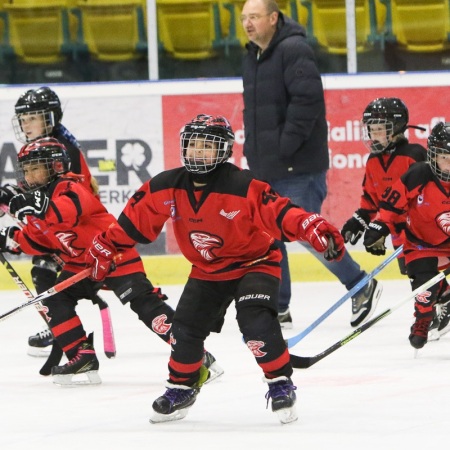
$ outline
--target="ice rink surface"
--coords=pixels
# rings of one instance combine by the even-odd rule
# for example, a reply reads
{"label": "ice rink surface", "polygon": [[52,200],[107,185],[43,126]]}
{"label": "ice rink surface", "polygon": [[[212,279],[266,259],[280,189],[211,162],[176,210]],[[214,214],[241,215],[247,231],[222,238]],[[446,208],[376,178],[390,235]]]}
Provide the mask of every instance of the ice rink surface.
{"label": "ice rink surface", "polygon": [[[203,388],[187,417],[181,421],[153,425],[148,422],[153,400],[164,392],[169,348],[146,328],[128,308],[123,306],[112,294],[105,292],[103,296],[109,303],[114,324],[118,357],[110,360],[103,354],[99,308],[84,300],[77,308],[88,331],[94,331],[103,384],[95,387],[62,388],[52,384],[52,380],[37,374],[44,360],[26,355],[28,336],[42,329],[42,320],[32,307],[0,323],[0,341],[2,345],[0,372],[0,446],[1,450],[88,449],[112,450],[169,449],[197,450],[204,449],[285,449],[294,448],[307,450],[392,449],[399,450],[433,446],[446,446],[450,413],[450,333],[439,341],[428,343],[415,359],[407,338],[412,321],[413,305],[405,305],[350,342],[309,369],[295,371],[293,379],[297,387],[299,421],[281,426],[275,414],[265,408],[267,385],[262,382],[262,374],[242,340],[236,324],[234,307],[230,306],[222,333],[208,337],[206,348],[216,356],[226,372],[219,380]],[[304,330],[346,292],[338,282],[293,283],[294,298],[291,307],[295,327],[284,335],[290,337]],[[350,304],[349,300],[292,349],[292,353],[307,356],[321,352],[353,331],[350,325]],[[383,281],[384,290],[375,315],[396,304],[410,292],[408,280]],[[1,291],[1,313],[24,301],[23,294],[18,291]],[[182,286],[163,287],[174,307]]]}

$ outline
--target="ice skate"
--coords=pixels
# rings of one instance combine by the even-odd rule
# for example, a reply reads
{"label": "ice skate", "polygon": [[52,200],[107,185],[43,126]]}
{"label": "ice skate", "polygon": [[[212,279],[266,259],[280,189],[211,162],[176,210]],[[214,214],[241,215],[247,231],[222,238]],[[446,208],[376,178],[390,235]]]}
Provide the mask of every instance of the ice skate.
{"label": "ice skate", "polygon": [[351,326],[356,327],[366,320],[369,319],[375,310],[382,293],[382,286],[376,279],[372,279],[365,287],[352,297],[352,307]]}
{"label": "ice skate", "polygon": [[97,385],[101,383],[101,380],[98,374],[99,364],[92,342],[93,335],[90,334],[87,341],[84,341],[78,349],[77,353],[74,358],[73,358],[64,365],[60,366],[56,366],[52,368],[52,373],[53,383],[62,386]]}
{"label": "ice skate", "polygon": [[203,361],[203,366],[208,369],[209,373],[208,377],[204,383],[205,384],[209,383],[221,376],[224,372],[224,369],[220,366],[218,364],[215,358],[212,354],[207,351],[205,351]]}
{"label": "ice skate", "polygon": [[430,325],[432,321],[432,316],[427,317],[417,317],[414,323],[411,327],[411,332],[409,337],[410,345],[416,349],[420,349],[424,347],[427,342],[428,332]]}
{"label": "ice skate", "polygon": [[278,320],[280,324],[281,329],[283,330],[288,329],[292,329],[293,325],[292,323],[292,319],[289,308],[286,311],[278,313]]}
{"label": "ice skate", "polygon": [[[444,335],[450,331],[450,298],[446,298],[442,303],[440,302],[434,305],[433,312],[433,319],[430,325],[428,333],[428,341],[438,340]],[[446,297],[449,297],[448,293]]]}
{"label": "ice skate", "polygon": [[272,411],[277,413],[279,419],[282,424],[290,423],[296,421],[298,417],[295,405],[296,401],[296,395],[294,391],[297,389],[293,384],[290,378],[282,376],[274,379],[268,379],[264,376],[263,380],[268,383],[269,389],[265,397],[267,400],[267,407],[270,399],[272,399]]}
{"label": "ice skate", "polygon": [[52,347],[53,341],[53,336],[50,330],[47,328],[44,330],[39,332],[32,336],[28,337],[28,347],[27,354],[34,357],[47,357],[50,353]]}
{"label": "ice skate", "polygon": [[152,406],[153,410],[153,414],[150,419],[150,423],[158,423],[183,419],[187,415],[190,408],[196,401],[196,397],[199,391],[197,388],[191,388],[186,386],[167,383],[166,385],[167,389],[165,393],[154,401]]}

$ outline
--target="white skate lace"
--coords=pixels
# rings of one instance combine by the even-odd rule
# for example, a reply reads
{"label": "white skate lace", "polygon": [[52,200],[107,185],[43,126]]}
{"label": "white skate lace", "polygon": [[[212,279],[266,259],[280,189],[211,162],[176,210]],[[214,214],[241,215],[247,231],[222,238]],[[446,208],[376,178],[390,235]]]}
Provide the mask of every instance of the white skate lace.
{"label": "white skate lace", "polygon": [[45,329],[47,330],[40,331],[38,334],[39,338],[42,339],[47,338],[45,337],[50,337],[52,334],[50,330],[51,329]]}

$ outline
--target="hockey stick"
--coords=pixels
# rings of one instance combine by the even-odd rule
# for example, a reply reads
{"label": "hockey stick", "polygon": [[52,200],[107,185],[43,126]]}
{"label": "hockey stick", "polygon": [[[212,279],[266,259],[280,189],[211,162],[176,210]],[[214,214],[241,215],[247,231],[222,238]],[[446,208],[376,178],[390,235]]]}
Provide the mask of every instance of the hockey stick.
{"label": "hockey stick", "polygon": [[314,356],[304,357],[290,354],[290,360],[293,368],[300,369],[305,369],[310,367],[332,353],[348,343],[378,322],[386,317],[412,299],[443,279],[446,275],[446,272],[441,272],[426,282],[409,294],[402,300],[392,307],[386,310],[356,329],[351,333],[322,352]]}
{"label": "hockey stick", "polygon": [[91,271],[91,268],[87,268],[82,271],[65,280],[62,281],[46,291],[43,292],[27,302],[20,305],[0,315],[0,322],[15,314],[32,305],[37,305],[45,313],[46,307],[40,303],[42,300],[52,296],[59,292],[64,290],[82,280],[88,276]]}
{"label": "hockey stick", "polygon": [[103,342],[105,355],[109,358],[114,358],[116,355],[116,348],[113,327],[109,307],[107,303],[100,297],[97,294],[91,301],[99,306],[101,317],[102,322],[103,338]]}
{"label": "hockey stick", "polygon": [[316,320],[304,330],[300,333],[286,340],[289,349],[295,345],[314,329],[346,301],[358,292],[371,280],[403,251],[403,246],[400,246],[370,273],[363,278],[341,298]]}
{"label": "hockey stick", "polygon": [[[10,263],[5,257],[1,251],[0,254],[0,261],[6,269],[16,284],[22,291],[28,299],[34,299],[34,295]],[[39,372],[42,375],[46,376],[50,375],[52,367],[58,365],[62,357],[63,353],[62,349],[56,342],[56,340],[53,340],[52,350],[48,357],[46,363],[42,367]],[[36,304],[35,306],[38,312],[48,327],[48,318],[44,311]]]}

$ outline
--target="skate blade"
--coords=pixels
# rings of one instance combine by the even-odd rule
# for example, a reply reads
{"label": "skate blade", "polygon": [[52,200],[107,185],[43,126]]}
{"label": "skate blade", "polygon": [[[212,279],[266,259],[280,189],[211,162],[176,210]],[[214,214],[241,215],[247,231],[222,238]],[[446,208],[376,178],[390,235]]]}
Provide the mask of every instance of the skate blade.
{"label": "skate blade", "polygon": [[286,330],[290,329],[289,330],[293,328],[293,324],[291,323],[280,323],[280,326],[281,330]]}
{"label": "skate blade", "polygon": [[98,371],[90,371],[79,374],[55,375],[52,376],[52,380],[54,384],[65,387],[71,387],[93,385],[98,385],[102,383],[100,376],[98,375]]}
{"label": "skate blade", "polygon": [[154,411],[152,416],[150,417],[149,422],[153,424],[180,420],[186,417],[190,408],[191,407],[187,407],[173,412],[174,413],[168,414],[161,414]]}
{"label": "skate blade", "polygon": [[29,346],[27,352],[28,355],[34,357],[48,357],[51,351],[52,347],[52,345],[50,345],[46,347],[35,347]]}
{"label": "skate blade", "polygon": [[215,362],[208,368],[209,372],[209,376],[205,382],[202,384],[206,384],[210,383],[218,378],[224,374],[224,369]]}
{"label": "skate blade", "polygon": [[427,341],[436,341],[440,339],[440,332],[437,330],[432,330],[428,332]]}
{"label": "skate blade", "polygon": [[289,408],[286,408],[276,411],[276,415],[277,414],[279,419],[282,424],[286,424],[291,423],[299,419],[297,413],[296,408],[297,407],[293,406]]}

